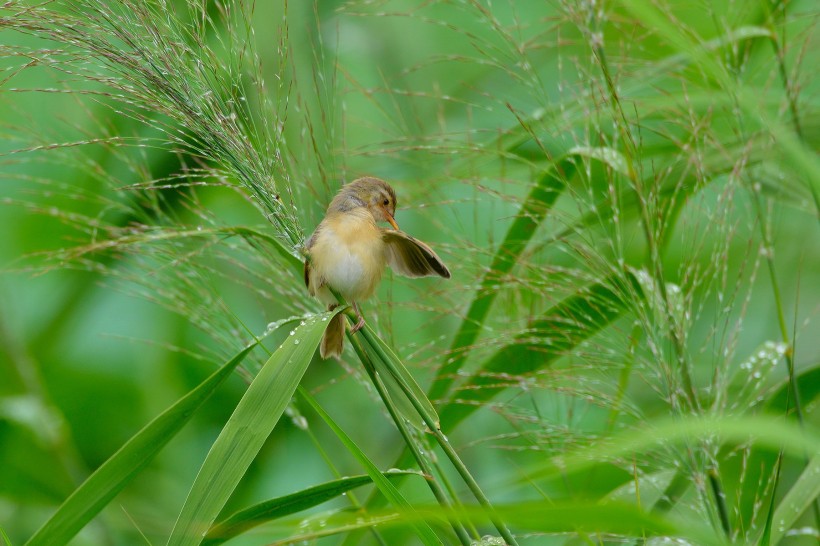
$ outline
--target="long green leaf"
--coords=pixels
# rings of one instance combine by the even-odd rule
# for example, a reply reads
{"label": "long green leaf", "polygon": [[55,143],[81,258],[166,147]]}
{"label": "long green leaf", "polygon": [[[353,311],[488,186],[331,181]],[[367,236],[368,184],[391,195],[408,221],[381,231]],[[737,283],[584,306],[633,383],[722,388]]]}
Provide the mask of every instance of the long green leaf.
{"label": "long green leaf", "polygon": [[451,345],[450,358],[443,363],[436,376],[429,392],[429,399],[441,398],[447,393],[458,371],[463,365],[469,352],[468,348],[473,345],[483,327],[484,322],[506,274],[513,268],[536,230],[575,172],[575,164],[568,158],[557,164],[540,178],[533,187],[499,247],[471,305],[457,332]]}
{"label": "long green leaf", "polygon": [[[527,501],[506,505],[499,505],[495,507],[498,514],[518,527],[544,533],[569,532],[597,532],[631,536],[652,535],[674,535],[678,530],[675,526],[660,516],[643,512],[635,505],[615,502],[595,503],[560,504],[544,501]],[[469,514],[475,518],[482,517],[474,508]]]}
{"label": "long green leaf", "polygon": [[[688,521],[677,521],[667,516],[645,512],[633,503],[613,502],[560,502],[543,500],[494,505],[499,515],[519,528],[540,533],[599,533],[611,535],[639,537],[680,537],[692,544],[725,544],[709,530]],[[373,526],[390,527],[416,519],[443,517],[453,521],[470,521],[485,522],[489,519],[487,513],[477,506],[467,506],[451,509],[439,507],[423,506],[410,513],[395,514],[391,511],[380,511],[364,515],[347,512],[339,512],[329,515],[321,515],[312,530],[273,544],[293,544]],[[500,539],[487,536],[480,544],[503,544]]]}
{"label": "long green leaf", "polygon": [[295,329],[291,333],[265,364],[251,384],[213,445],[199,471],[168,541],[168,546],[186,546],[199,544],[223,507],[283,413],[309,364],[329,320],[342,310],[338,308],[332,312],[321,314],[308,319]]}
{"label": "long green leaf", "polygon": [[[413,515],[414,511],[412,506],[399,491],[383,474],[358,446],[307,392],[301,391],[302,396],[333,431],[339,439],[364,468],[378,489],[388,500],[394,506],[403,512]],[[441,542],[426,522],[414,518],[410,521],[418,536],[425,545],[434,545],[441,544]]]}
{"label": "long green leaf", "polygon": [[[428,420],[437,424],[439,423],[439,417],[434,407],[424,392],[395,353],[372,329],[368,324],[362,330],[363,336],[369,347],[374,354],[373,362],[377,372],[385,379],[391,379],[397,383],[400,390],[390,398],[402,400],[412,396],[416,401]],[[411,423],[419,428],[418,417],[413,415],[416,411],[413,405],[413,411],[406,415]],[[398,406],[404,413],[403,406]]]}
{"label": "long green leaf", "polygon": [[[803,404],[809,404],[818,397],[820,397],[820,365],[815,365],[810,368],[804,369],[795,377],[795,382]],[[793,407],[794,403],[790,385],[788,381],[784,381],[780,387],[769,395],[765,405],[766,410],[775,413],[779,411],[786,411],[788,407]]]}
{"label": "long green leaf", "polygon": [[133,479],[180,430],[214,391],[234,370],[256,344],[244,349],[197,387],[152,421],[127,442],[80,485],[26,544],[30,546],[44,546],[67,543],[120,491]]}
{"label": "long green leaf", "polygon": [[[282,546],[294,544],[302,545],[309,544],[316,544],[317,539],[346,533],[346,542],[349,537],[359,537],[353,544],[359,545],[365,531],[374,531],[378,528],[394,526],[406,526],[405,520],[409,519],[396,511],[385,512],[381,515],[366,514],[346,510],[328,514],[324,513],[294,521],[284,521],[281,530],[283,534],[292,533],[294,529],[298,529],[299,534],[290,534],[285,538],[268,543],[267,546]],[[276,532],[279,528],[274,528],[271,532]],[[379,544],[387,544],[382,540]]]}
{"label": "long green leaf", "polygon": [[820,495],[820,454],[816,454],[809,462],[796,482],[780,502],[774,514],[770,540],[770,544],[778,544],[785,534]]}
{"label": "long green leaf", "polygon": [[431,400],[445,396],[466,359],[483,326],[484,322],[506,276],[515,265],[539,226],[576,171],[576,161],[580,158],[593,159],[605,164],[615,171],[622,174],[626,172],[626,160],[617,150],[603,147],[574,147],[549,171],[542,175],[530,192],[497,251],[489,268],[452,343],[447,359],[438,372],[429,393]]}
{"label": "long green leaf", "polygon": [[[227,518],[213,526],[206,535],[203,545],[214,546],[222,543],[258,525],[313,507],[337,497],[355,488],[372,483],[372,479],[366,475],[361,475],[338,479],[305,489],[301,491],[256,504],[233,514]],[[388,478],[401,475],[418,475],[418,472],[408,471],[393,471],[383,473]]]}
{"label": "long green leaf", "polygon": [[467,383],[457,402],[450,403],[441,410],[442,428],[449,431],[479,408],[480,404],[463,403],[487,401],[514,383],[512,379],[508,384],[497,376],[501,373],[515,377],[547,367],[574,347],[599,331],[621,315],[626,309],[630,294],[641,293],[641,287],[632,273],[626,272],[620,276],[615,275],[601,282],[587,287],[548,310],[542,318],[531,321],[523,333],[516,335],[512,342],[502,348],[483,364]]}
{"label": "long green leaf", "polygon": [[778,416],[761,415],[752,417],[730,417],[702,416],[668,418],[648,423],[639,430],[628,430],[608,438],[598,445],[583,448],[535,464],[522,482],[554,476],[564,477],[587,470],[602,461],[634,456],[640,453],[648,453],[660,447],[668,448],[670,444],[685,444],[708,438],[712,441],[716,438],[729,443],[751,443],[775,451],[781,450],[794,456],[802,456],[806,453],[820,453],[820,430],[801,427]]}

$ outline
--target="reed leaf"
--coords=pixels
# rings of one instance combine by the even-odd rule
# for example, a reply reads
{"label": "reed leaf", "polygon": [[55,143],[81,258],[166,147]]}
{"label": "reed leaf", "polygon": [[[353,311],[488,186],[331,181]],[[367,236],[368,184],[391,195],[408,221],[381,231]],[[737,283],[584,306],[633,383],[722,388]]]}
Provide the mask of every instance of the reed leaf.
{"label": "reed leaf", "polygon": [[489,400],[509,387],[515,386],[519,378],[547,367],[570,351],[580,343],[599,332],[628,309],[635,295],[641,298],[642,290],[635,276],[630,271],[584,288],[551,308],[541,318],[532,320],[510,343],[500,349],[479,367],[463,385],[458,396],[441,409],[441,421],[443,430],[451,430]]}
{"label": "reed leaf", "polygon": [[497,295],[503,279],[513,268],[551,207],[562,193],[567,183],[574,176],[575,164],[569,159],[564,159],[548,170],[538,179],[530,191],[493,258],[488,272],[482,280],[479,288],[452,342],[448,357],[439,369],[429,391],[429,397],[434,400],[445,396],[452,385],[457,373],[465,363],[471,347],[482,330],[484,322]]}
{"label": "reed leaf", "polygon": [[[302,397],[325,422],[344,445],[363,467],[378,489],[390,503],[401,511],[413,514],[414,508],[395,486],[390,482],[371,460],[318,403],[307,392],[301,391]],[[431,546],[443,543],[425,521],[411,516],[410,523],[419,539],[427,546]]]}
{"label": "reed leaf", "polygon": [[157,454],[184,426],[214,391],[236,368],[253,348],[254,344],[244,349],[192,391],[156,418],[135,435],[83,482],[40,529],[25,543],[30,546],[66,544],[135,477],[152,461]]}
{"label": "reed leaf", "polygon": [[[366,475],[342,478],[321,484],[287,495],[255,504],[231,515],[215,524],[208,532],[202,546],[215,546],[231,539],[257,526],[307,509],[341,496],[355,488],[372,483],[372,479]],[[417,475],[417,472],[396,470],[383,473],[386,478],[404,475]]]}
{"label": "reed leaf", "polygon": [[193,484],[168,541],[169,546],[199,545],[283,413],[308,366],[329,320],[344,308],[340,307],[333,311],[312,317],[296,327],[275,352],[256,376],[208,453]]}

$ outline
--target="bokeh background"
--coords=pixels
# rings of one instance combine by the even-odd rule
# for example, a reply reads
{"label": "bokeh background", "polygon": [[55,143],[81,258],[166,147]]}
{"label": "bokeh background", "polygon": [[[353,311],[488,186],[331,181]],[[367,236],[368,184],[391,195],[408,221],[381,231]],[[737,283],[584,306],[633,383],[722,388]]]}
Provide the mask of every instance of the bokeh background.
{"label": "bokeh background", "polygon": [[[820,254],[817,201],[818,147],[817,8],[814,2],[662,2],[655,8],[633,3],[559,2],[319,2],[265,2],[224,15],[218,3],[207,8],[216,25],[209,37],[215,56],[227,65],[235,51],[219,32],[247,17],[261,65],[236,71],[252,91],[254,73],[267,82],[267,102],[248,92],[248,109],[282,132],[278,189],[306,237],[341,184],[367,174],[390,180],[398,194],[397,220],[404,230],[431,244],[454,272],[452,280],[385,278],[377,297],[364,305],[369,320],[396,349],[424,387],[448,357],[452,338],[526,196],[551,166],[574,150],[577,174],[533,231],[514,268],[491,288],[497,297],[464,369],[467,374],[503,347],[526,343],[531,320],[620,267],[648,272],[654,265],[642,225],[641,194],[656,228],[668,281],[682,289],[686,354],[703,404],[718,415],[752,415],[782,392],[788,375],[782,353],[763,353],[782,340],[781,314],[803,389],[806,426],[816,428]],[[14,545],[23,543],[86,476],[146,423],[190,390],[270,323],[320,308],[304,294],[299,272],[287,268],[274,251],[214,231],[240,225],[277,235],[253,201],[211,163],[172,145],[157,127],[123,116],[112,97],[92,94],[106,86],[13,53],[52,45],[5,22],[0,37],[0,261],[0,523]],[[625,485],[629,467],[616,465],[587,480],[522,489],[512,486],[530,465],[609,433],[680,411],[673,396],[678,386],[668,337],[656,352],[651,343],[664,320],[626,314],[571,348],[552,365],[510,380],[517,386],[480,402],[480,409],[449,435],[492,499],[499,502],[544,498],[595,498]],[[160,543],[167,537],[202,460],[262,361],[261,352],[227,383],[145,470],[75,540],[76,545]],[[331,433],[295,408],[279,424],[230,502],[231,509],[332,479],[319,444],[344,475],[362,473]],[[314,360],[303,383],[382,469],[393,464],[402,444],[351,352],[342,362]],[[719,460],[722,471],[759,464],[727,481],[738,540],[762,526],[773,477],[774,455],[734,445]],[[680,506],[681,513],[708,520],[694,486]],[[800,476],[801,457],[788,457],[780,495]],[[785,539],[786,544],[817,543],[810,513],[801,522],[810,530]],[[631,194],[626,160],[638,163],[646,187]],[[206,232],[201,236],[167,238],[143,226]],[[641,470],[656,476],[674,468],[672,458],[650,462]],[[566,543],[570,538],[532,533],[523,544]],[[405,484],[407,496],[423,503],[428,494],[419,482]],[[268,530],[236,544],[273,541],[277,532]],[[82,12],[83,2],[67,2],[52,9]],[[619,129],[619,116],[628,118],[629,139]],[[0,11],[6,17],[24,3],[12,2]],[[607,51],[608,81],[597,48]],[[185,14],[184,3],[169,2],[169,8]],[[342,498],[318,510],[347,505]],[[405,541],[398,530],[390,544]],[[624,99],[614,105],[612,88]]]}

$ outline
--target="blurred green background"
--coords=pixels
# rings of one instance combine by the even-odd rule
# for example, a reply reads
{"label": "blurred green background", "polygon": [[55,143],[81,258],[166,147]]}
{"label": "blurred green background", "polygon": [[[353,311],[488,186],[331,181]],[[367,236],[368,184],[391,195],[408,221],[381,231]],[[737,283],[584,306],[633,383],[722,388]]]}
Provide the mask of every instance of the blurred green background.
{"label": "blurred green background", "polygon": [[[366,174],[390,180],[398,194],[397,220],[403,229],[433,246],[453,271],[453,280],[387,278],[365,310],[371,324],[394,345],[424,387],[447,356],[452,337],[527,193],[554,160],[581,146],[634,151],[647,185],[643,194],[664,242],[661,261],[669,281],[683,287],[686,341],[697,390],[717,414],[746,414],[767,403],[788,376],[782,359],[753,379],[744,364],[768,342],[782,341],[768,255],[774,271],[798,372],[814,378],[819,363],[820,243],[816,203],[818,130],[817,13],[815,3],[672,2],[656,13],[641,4],[553,2],[321,2],[260,2],[249,17],[264,76],[277,112],[266,111],[249,95],[250,108],[284,129],[289,195],[304,235],[309,236],[338,186]],[[137,244],[80,255],[64,252],[147,226],[250,226],[272,234],[257,208],[228,184],[183,188],[171,178],[199,161],[161,143],[162,133],[119,114],[109,98],[56,91],[103,88],[40,64],[19,70],[26,60],[10,53],[0,59],[0,234],[0,524],[15,545],[24,542],[85,477],[146,423],[191,389],[271,322],[320,308],[304,294],[299,273],[235,238]],[[671,413],[670,362],[659,361],[644,330],[654,321],[629,314],[570,351],[553,367],[520,377],[520,386],[488,401],[450,436],[494,501],[547,497],[592,498],[620,486],[629,470],[610,468],[612,475],[572,484],[546,484],[523,491],[511,486],[529,464],[590,441],[602,434]],[[472,370],[562,299],[624,265],[644,270],[650,262],[637,201],[619,185],[618,163],[579,154],[577,176],[536,230],[511,274],[498,282],[496,302],[465,369]],[[204,455],[248,385],[239,373],[77,539],[75,544],[124,544],[159,543],[168,535]],[[388,469],[401,449],[400,439],[369,389],[354,357],[339,363],[314,359],[304,383],[379,466]],[[299,419],[282,419],[232,499],[229,510],[333,478]],[[634,140],[623,138],[594,46],[602,43]],[[310,429],[344,475],[362,473],[329,431],[311,421]],[[762,525],[755,492],[740,494],[743,483],[728,479],[735,519]],[[770,495],[772,455],[738,449],[721,462],[723,471],[753,456],[762,457],[759,494]],[[4,51],[47,45],[4,24],[0,40]],[[806,379],[806,426],[818,427],[817,387]],[[778,35],[791,91],[784,91],[776,48],[761,33]],[[790,457],[783,483],[797,479],[802,462]],[[564,543],[568,539],[534,534],[524,544]],[[705,518],[693,493],[681,511]],[[789,94],[795,95],[801,134],[792,127]],[[134,189],[132,185],[168,179],[167,189]],[[421,483],[405,486],[412,499],[428,499]],[[748,407],[732,407],[745,389],[754,391]],[[231,54],[215,34],[211,45],[217,54]],[[276,534],[263,535],[235,543],[262,544]],[[788,544],[812,543],[813,537],[791,537]],[[252,373],[265,358],[261,354],[246,368]],[[119,136],[139,146],[120,146]]]}

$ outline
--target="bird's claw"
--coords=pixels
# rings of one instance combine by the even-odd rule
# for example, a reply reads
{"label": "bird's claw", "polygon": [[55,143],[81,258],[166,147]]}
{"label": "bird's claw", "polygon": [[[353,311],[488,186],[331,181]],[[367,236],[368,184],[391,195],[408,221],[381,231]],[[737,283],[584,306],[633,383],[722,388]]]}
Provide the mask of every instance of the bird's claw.
{"label": "bird's claw", "polygon": [[363,317],[359,317],[359,321],[351,328],[351,334],[355,333],[361,329],[365,324],[365,320]]}
{"label": "bird's claw", "polygon": [[352,305],[358,319],[358,321],[351,329],[351,334],[358,332],[365,324],[365,320],[360,311],[356,302],[354,301]]}

